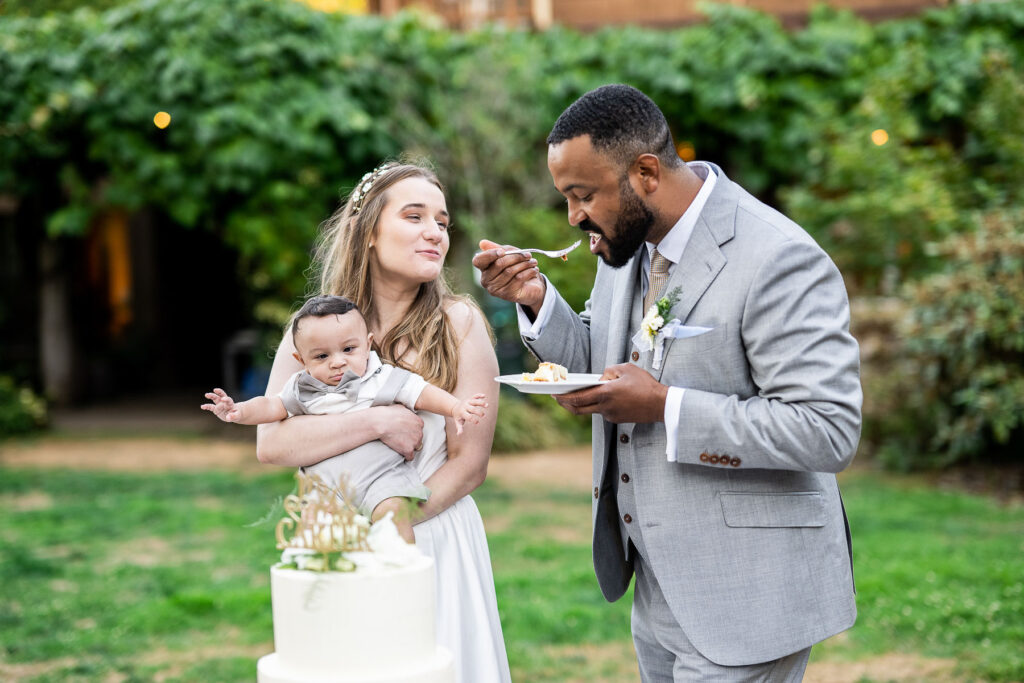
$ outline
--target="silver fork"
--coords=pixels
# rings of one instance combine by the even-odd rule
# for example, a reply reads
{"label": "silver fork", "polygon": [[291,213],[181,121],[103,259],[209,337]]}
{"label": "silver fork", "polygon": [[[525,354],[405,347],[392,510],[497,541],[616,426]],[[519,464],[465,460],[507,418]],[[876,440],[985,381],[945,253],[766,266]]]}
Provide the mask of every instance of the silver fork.
{"label": "silver fork", "polygon": [[549,257],[556,258],[563,257],[580,245],[582,240],[578,240],[571,245],[561,250],[547,250],[535,248],[521,249],[512,250],[504,252],[505,255],[538,253]]}

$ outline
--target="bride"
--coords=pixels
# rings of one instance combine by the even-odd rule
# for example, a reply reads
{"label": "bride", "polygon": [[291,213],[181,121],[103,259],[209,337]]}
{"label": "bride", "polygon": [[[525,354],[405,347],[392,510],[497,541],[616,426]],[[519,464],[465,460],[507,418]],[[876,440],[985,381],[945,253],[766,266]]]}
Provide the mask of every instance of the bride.
{"label": "bride", "polygon": [[[486,417],[457,436],[452,420],[426,413],[420,416],[400,406],[381,406],[347,414],[298,416],[258,427],[257,455],[260,462],[293,467],[311,465],[377,438],[412,461],[432,495],[420,507],[415,523],[416,545],[435,560],[439,643],[454,653],[459,682],[509,682],[510,676],[498,613],[491,566],[482,520],[470,493],[485,480],[498,403],[497,366],[490,330],[479,308],[468,297],[452,295],[441,274],[449,243],[450,220],[442,186],[433,172],[417,165],[388,163],[367,174],[326,225],[314,258],[320,293],[345,295],[355,302],[365,317],[381,360],[409,369],[462,399],[483,392],[490,406]],[[299,369],[290,333],[286,332],[277,351],[266,394],[278,394],[287,378]]]}

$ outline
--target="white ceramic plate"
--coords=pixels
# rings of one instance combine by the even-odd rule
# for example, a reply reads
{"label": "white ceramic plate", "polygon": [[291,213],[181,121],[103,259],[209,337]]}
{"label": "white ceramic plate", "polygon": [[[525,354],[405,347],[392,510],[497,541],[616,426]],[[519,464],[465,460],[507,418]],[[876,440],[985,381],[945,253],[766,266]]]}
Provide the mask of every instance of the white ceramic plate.
{"label": "white ceramic plate", "polygon": [[521,372],[517,374],[499,376],[494,379],[499,382],[511,386],[524,393],[545,394],[560,394],[570,392],[604,383],[600,378],[599,374],[568,373],[566,381],[556,382],[545,382],[523,381]]}

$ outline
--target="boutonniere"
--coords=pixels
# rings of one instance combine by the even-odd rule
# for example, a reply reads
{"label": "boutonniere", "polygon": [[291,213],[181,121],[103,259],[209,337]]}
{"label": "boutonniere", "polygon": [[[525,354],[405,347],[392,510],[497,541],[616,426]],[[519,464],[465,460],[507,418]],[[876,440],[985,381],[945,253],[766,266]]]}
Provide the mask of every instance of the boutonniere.
{"label": "boutonniere", "polygon": [[640,328],[632,338],[633,342],[641,352],[654,351],[653,365],[654,369],[660,369],[665,340],[673,335],[674,329],[681,324],[679,320],[674,318],[668,321],[668,316],[673,306],[678,302],[681,295],[681,288],[677,287],[659,299],[649,308],[640,324]]}

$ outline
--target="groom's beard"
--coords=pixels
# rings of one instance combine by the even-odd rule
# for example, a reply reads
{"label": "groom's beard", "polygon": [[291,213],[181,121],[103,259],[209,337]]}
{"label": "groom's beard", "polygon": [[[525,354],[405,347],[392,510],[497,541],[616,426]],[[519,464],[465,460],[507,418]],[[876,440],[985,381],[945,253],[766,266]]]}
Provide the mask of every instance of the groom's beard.
{"label": "groom's beard", "polygon": [[602,240],[607,246],[607,256],[601,255],[602,260],[611,267],[618,268],[626,265],[644,242],[655,221],[655,216],[632,189],[627,180],[620,182],[620,211],[615,224],[614,237],[610,237],[600,226],[587,219],[581,222],[578,227],[586,231],[596,233],[602,236]]}

